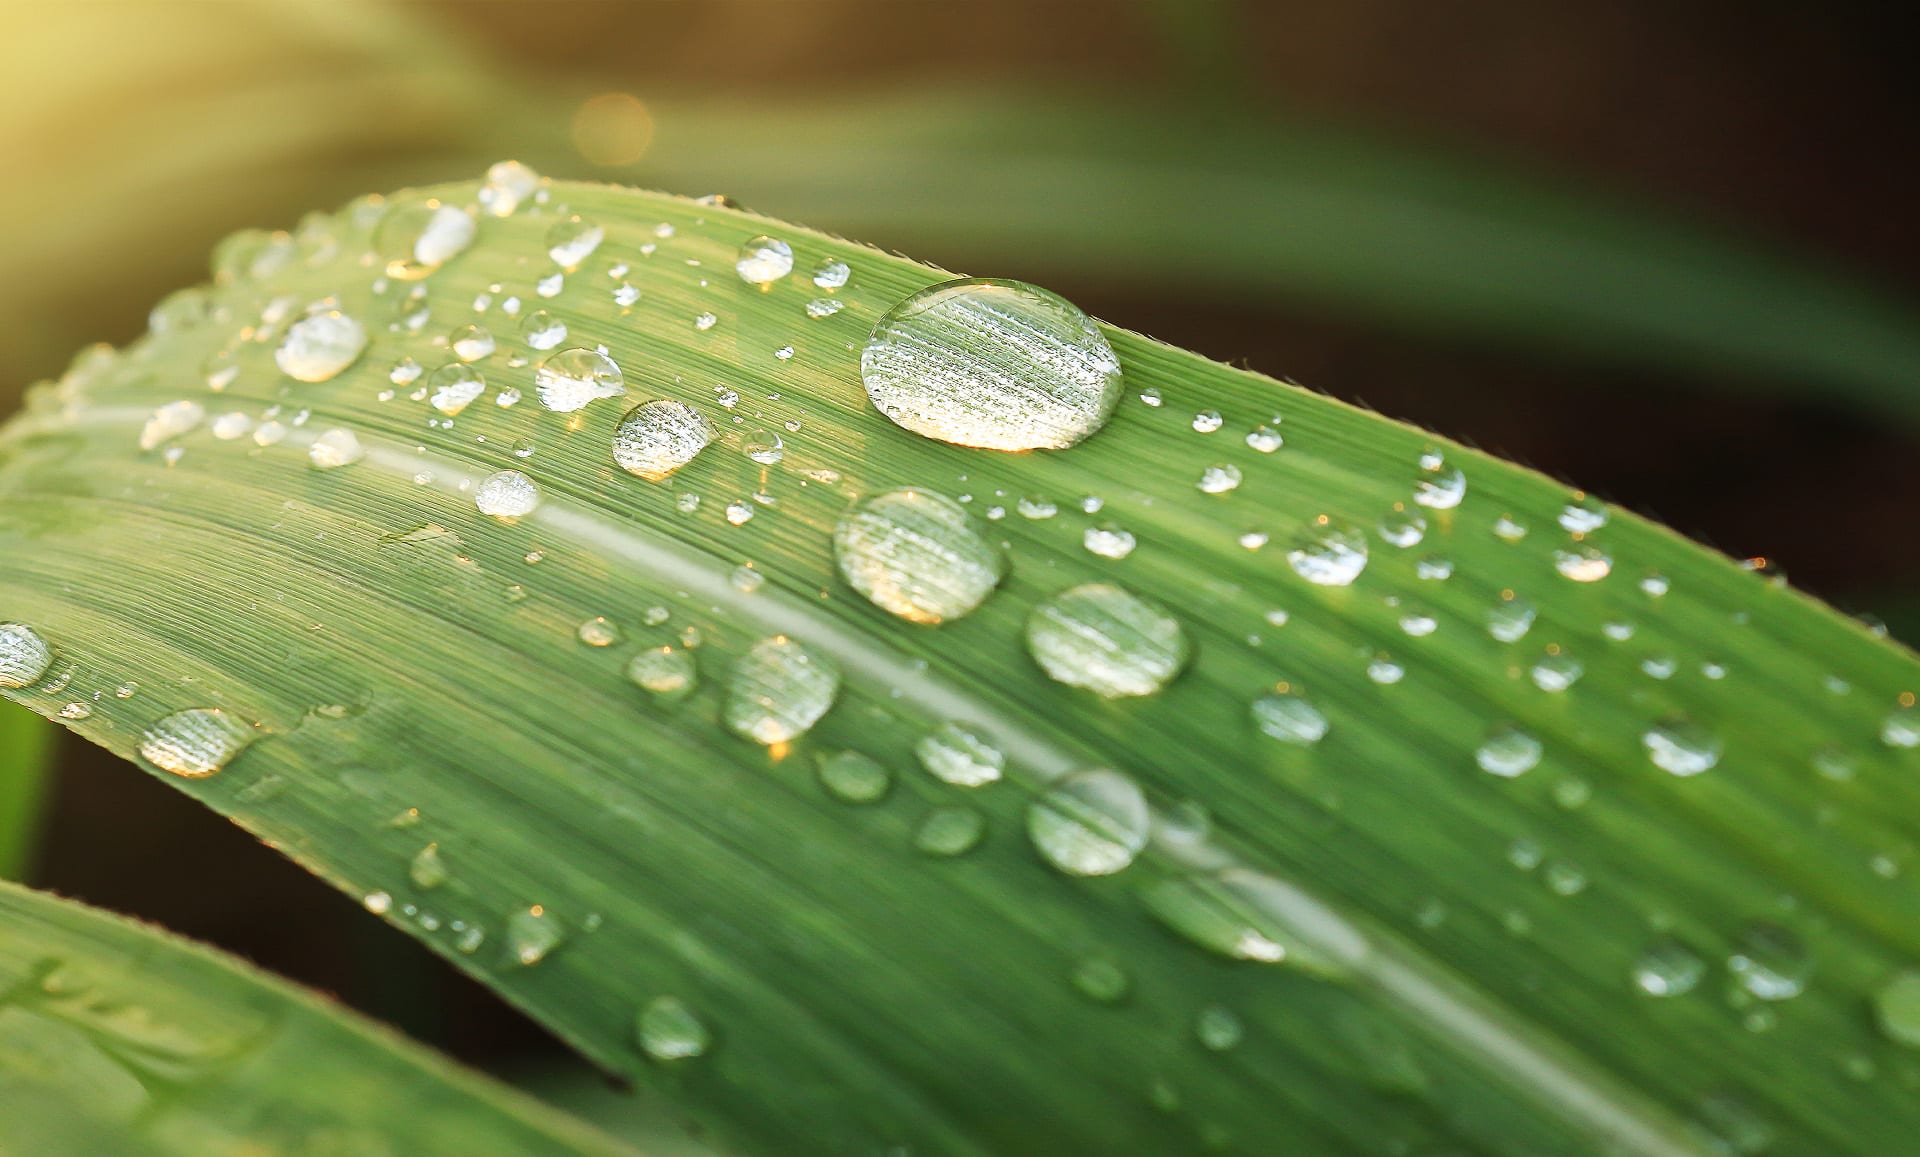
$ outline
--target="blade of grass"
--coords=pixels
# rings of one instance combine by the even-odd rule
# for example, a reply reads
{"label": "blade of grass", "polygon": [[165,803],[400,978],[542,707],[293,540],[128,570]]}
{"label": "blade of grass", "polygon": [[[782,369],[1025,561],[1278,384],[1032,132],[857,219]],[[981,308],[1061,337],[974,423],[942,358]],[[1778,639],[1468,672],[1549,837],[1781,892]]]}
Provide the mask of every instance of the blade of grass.
{"label": "blade of grass", "polygon": [[[369,251],[366,213],[341,217],[338,256],[219,289],[212,321],[150,338],[40,391],[0,442],[0,615],[33,625],[75,670],[75,693],[135,678],[142,692],[67,725],[123,754],[174,710],[219,707],[257,738],[223,773],[175,781],[483,978],[602,1063],[672,1094],[747,1150],[1095,1151],[1463,1149],[1490,1152],[1691,1152],[1764,1127],[1785,1148],[1881,1152],[1919,1124],[1900,1044],[1874,1031],[1875,994],[1920,950],[1920,896],[1898,869],[1914,833],[1913,752],[1878,739],[1917,679],[1913,657],[1816,603],[1618,510],[1523,470],[1347,406],[1109,328],[1130,393],[1106,429],[1072,452],[996,454],[929,442],[886,422],[862,394],[858,351],[876,317],[941,272],[744,212],[632,190],[563,183],[519,216],[482,220],[479,242],[425,281],[424,310]],[[963,497],[1014,560],[1002,588],[973,616],[934,629],[894,621],[837,580],[828,543],[850,499],[902,484]],[[1022,626],[1040,600],[1084,581],[1116,581],[1175,610],[1195,644],[1192,668],[1155,697],[1113,703],[1049,681],[1022,650]],[[1114,878],[1072,879],[1048,868],[1024,838],[1031,802],[1064,772],[1101,765],[1135,775],[1160,819],[1141,860]],[[757,639],[783,633],[844,670],[840,702],[801,740],[761,748],[721,729],[730,673]],[[609,441],[626,405],[659,396],[700,408],[721,437],[668,483],[643,483],[614,468]],[[628,396],[562,416],[538,407],[525,338],[554,319],[625,366]],[[303,304],[329,298],[368,324],[373,344],[347,371],[319,385],[285,379],[272,352]],[[431,372],[468,322],[492,329],[488,395],[450,421],[390,373],[407,356]],[[1005,783],[962,790],[918,770],[915,746],[948,720],[982,729],[1006,755]],[[1366,531],[1372,560],[1351,587],[1308,584],[1285,557],[1324,520]],[[1771,924],[1799,936],[1815,974],[1794,999],[1761,1003],[1752,961]],[[1261,734],[1249,705],[1278,686],[1307,695],[1330,726],[1320,743],[1293,747]],[[847,748],[894,771],[885,801],[853,807],[816,783],[816,758]],[[699,690],[669,705],[622,677],[637,651],[670,644],[696,655]],[[799,269],[762,293],[732,274],[740,244],[764,231],[793,242]],[[703,1056],[662,1057],[637,1026],[669,997],[707,1025]],[[475,487],[508,467],[534,477],[545,500],[513,525],[477,513]],[[206,424],[136,447],[158,407],[183,399],[272,435],[223,440]],[[1682,778],[1648,761],[1683,718],[1720,745],[1716,769]],[[1512,779],[1479,770],[1477,749],[1511,723],[1541,742],[1539,765]],[[1671,938],[1698,970],[1687,996],[1653,1000],[1635,970]],[[556,283],[548,233],[579,213],[606,229],[598,250]],[[962,825],[983,822],[985,842],[956,856],[928,855],[928,822]],[[1415,489],[1458,467],[1468,488],[1455,509],[1416,505]],[[831,258],[852,268],[825,315],[805,271]],[[1425,543],[1399,550],[1366,529],[1423,514]],[[1082,546],[1109,519],[1139,543],[1123,560]],[[366,456],[338,470],[308,463],[348,429]],[[1275,942],[1308,968],[1223,958],[1194,939],[1260,956]],[[220,349],[240,368],[209,394],[199,370]],[[1287,445],[1267,454],[1242,436],[1278,416]],[[1210,466],[1244,476],[1230,492],[1195,488]],[[457,206],[475,197],[464,183],[427,191]]]}
{"label": "blade of grass", "polygon": [[464,1072],[347,1011],[193,943],[76,903],[0,882],[0,1108],[0,1151],[48,1157],[99,1153],[204,1155],[219,1152],[483,1154],[618,1154],[632,1151],[489,1080]]}
{"label": "blade of grass", "polygon": [[22,880],[32,862],[51,771],[56,729],[29,711],[6,707],[0,709],[0,879]]}

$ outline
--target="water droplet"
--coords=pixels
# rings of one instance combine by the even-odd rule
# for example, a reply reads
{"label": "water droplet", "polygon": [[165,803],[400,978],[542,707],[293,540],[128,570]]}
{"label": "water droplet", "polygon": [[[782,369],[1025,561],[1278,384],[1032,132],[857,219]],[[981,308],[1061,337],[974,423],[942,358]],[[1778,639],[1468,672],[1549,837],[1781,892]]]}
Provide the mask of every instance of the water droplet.
{"label": "water droplet", "polygon": [[138,751],[146,761],[159,769],[187,778],[198,778],[212,775],[220,771],[256,738],[255,730],[218,708],[184,710],[166,716],[144,730]]}
{"label": "water droplet", "polygon": [[1553,647],[1530,667],[1530,675],[1535,685],[1542,690],[1552,693],[1564,692],[1580,679],[1584,672],[1584,665],[1566,651]]}
{"label": "water droplet", "polygon": [[1883,743],[1890,747],[1906,749],[1920,746],[1920,706],[1910,703],[1903,703],[1892,709],[1882,722],[1880,736]]}
{"label": "water droplet", "polygon": [[85,702],[73,701],[63,705],[58,712],[59,717],[64,719],[77,720],[89,718],[93,712]]}
{"label": "water droplet", "polygon": [[723,719],[730,730],[743,737],[768,746],[793,740],[811,728],[831,707],[839,691],[841,676],[835,664],[828,657],[783,634],[756,641],[733,665]]}
{"label": "water droplet", "polygon": [[616,624],[604,616],[594,616],[581,622],[576,629],[576,635],[581,643],[596,648],[610,646],[620,641],[621,634]]}
{"label": "water droplet", "polygon": [[390,894],[384,891],[375,891],[366,894],[362,900],[363,906],[368,912],[378,915],[383,915],[389,912],[392,906],[392,898]]}
{"label": "water droplet", "polygon": [[1124,998],[1130,986],[1128,976],[1119,964],[1105,957],[1089,957],[1078,964],[1070,977],[1074,987],[1091,999],[1101,1003],[1115,1003]]}
{"label": "water droplet", "polygon": [[1224,417],[1216,410],[1209,410],[1196,413],[1191,422],[1191,427],[1196,433],[1210,434],[1219,430],[1224,423]]}
{"label": "water droplet", "polygon": [[495,340],[490,331],[476,324],[469,323],[455,330],[449,337],[449,344],[456,356],[464,362],[473,362],[491,356],[496,348]]}
{"label": "water droplet", "polygon": [[1217,1004],[1204,1007],[1196,1017],[1194,1025],[1195,1036],[1203,1046],[1212,1051],[1227,1051],[1238,1045],[1244,1036],[1244,1028],[1238,1016],[1226,1007]]}
{"label": "water droplet", "polygon": [[811,276],[812,283],[818,288],[831,292],[844,287],[850,279],[850,269],[847,263],[833,258],[827,258],[816,266]]}
{"label": "water droplet", "polygon": [[1642,671],[1650,677],[1660,680],[1668,679],[1677,672],[1678,662],[1670,656],[1657,655],[1647,657],[1640,665]]}
{"label": "water droplet", "polygon": [[762,465],[777,465],[784,459],[785,451],[784,443],[778,433],[763,429],[756,429],[743,438],[742,451],[750,460]]}
{"label": "water droplet", "polygon": [[1658,598],[1667,594],[1670,588],[1670,581],[1664,576],[1657,573],[1651,573],[1642,578],[1638,585],[1640,590],[1649,597]]}
{"label": "water droplet", "polygon": [[1487,618],[1487,632],[1496,640],[1505,643],[1516,642],[1528,633],[1536,618],[1536,612],[1532,604],[1526,599],[1514,596],[1508,595],[1490,609]]}
{"label": "water droplet", "polygon": [[517,910],[508,917],[505,926],[505,944],[511,958],[520,965],[529,967],[538,964],[562,943],[566,934],[559,920],[542,906],[534,905],[528,908]]}
{"label": "water droplet", "polygon": [[429,843],[416,852],[409,862],[409,876],[416,887],[426,890],[438,888],[448,880],[449,872],[437,844]]}
{"label": "water droplet", "polygon": [[702,312],[694,317],[693,322],[694,328],[699,331],[709,330],[716,324],[718,319],[716,315],[710,312]]}
{"label": "water droplet", "polygon": [[139,440],[141,450],[151,450],[169,440],[189,432],[198,426],[205,416],[204,407],[196,401],[180,400],[158,407],[144,424]]}
{"label": "water droplet", "polygon": [[668,645],[661,645],[640,651],[629,662],[626,671],[628,680],[655,696],[669,700],[682,697],[693,689],[697,682],[696,662],[691,652]]}
{"label": "water droplet", "polygon": [[939,623],[971,613],[991,594],[1005,574],[1005,558],[981,533],[975,520],[954,499],[922,489],[890,490],[863,500],[842,517],[834,531],[834,553],[840,572],[849,585],[879,608],[917,623]]}
{"label": "water droplet", "polygon": [[1891,1040],[1911,1048],[1920,1048],[1920,971],[1909,969],[1897,974],[1878,990],[1873,1000],[1876,1019],[1883,1033]]}
{"label": "water droplet", "polygon": [[1570,534],[1583,535],[1599,529],[1608,523],[1609,515],[1605,508],[1595,500],[1582,496],[1576,502],[1565,505],[1558,519],[1560,526]]}
{"label": "water droplet", "polygon": [[459,362],[452,362],[439,367],[428,379],[429,401],[433,408],[448,416],[456,416],[485,391],[486,383],[481,371]]}
{"label": "water droplet", "polygon": [[551,411],[570,412],[580,410],[593,401],[627,394],[621,369],[611,358],[593,349],[576,347],[551,355],[536,371],[536,391],[542,406]]}
{"label": "water droplet", "polygon": [[1283,447],[1284,441],[1280,433],[1271,426],[1264,424],[1257,426],[1246,435],[1245,441],[1248,446],[1261,453],[1272,453]]}
{"label": "water droplet", "polygon": [[1707,971],[1704,960],[1679,940],[1671,937],[1661,937],[1646,947],[1637,958],[1632,969],[1633,984],[1641,991],[1655,997],[1681,996],[1694,989]]}
{"label": "water droplet", "polygon": [[649,481],[663,480],[688,463],[708,445],[713,435],[712,427],[705,418],[690,406],[676,400],[660,399],[643,403],[627,413],[612,438],[613,459],[625,470]]}
{"label": "water droplet", "polygon": [[1480,768],[1488,773],[1507,778],[1517,777],[1537,766],[1542,756],[1542,744],[1535,737],[1512,725],[1502,725],[1495,728],[1476,750],[1475,759]]}
{"label": "water droplet", "polygon": [[1001,779],[1005,763],[1004,754],[981,734],[952,720],[939,726],[916,743],[915,754],[924,768],[938,779],[955,786],[979,787]]}
{"label": "water droplet", "polygon": [[881,763],[865,753],[851,750],[820,754],[817,760],[817,773],[822,786],[835,797],[851,803],[870,803],[881,799],[891,787],[891,774]]}
{"label": "water droplet", "polygon": [[477,199],[483,210],[495,217],[508,217],[533,196],[540,184],[540,175],[533,169],[517,161],[508,160],[496,163],[489,167],[485,181],[478,191]]}
{"label": "water droplet", "polygon": [[308,447],[309,462],[317,469],[333,469],[353,464],[365,457],[366,451],[352,431],[341,428],[333,428],[319,435]]}
{"label": "water droplet", "polygon": [[1384,652],[1375,656],[1369,663],[1366,669],[1367,675],[1372,682],[1383,686],[1396,684],[1404,678],[1406,672],[1404,667]]}
{"label": "water droplet", "polygon": [[839,300],[827,298],[810,300],[805,307],[805,313],[810,319],[819,320],[833,316],[841,311],[844,307],[845,303]]}
{"label": "water droplet", "polygon": [[745,594],[750,594],[760,589],[765,584],[765,575],[750,565],[744,564],[733,569],[729,577],[729,583],[735,590]]}
{"label": "water droplet", "polygon": [[1816,750],[1811,757],[1812,768],[1820,775],[1833,781],[1847,781],[1853,779],[1857,770],[1856,760],[1851,751],[1838,745],[1828,745]]}
{"label": "water droplet", "polygon": [[1437,454],[1422,457],[1421,472],[1414,483],[1413,498],[1417,504],[1430,509],[1445,510],[1457,507],[1463,499],[1467,489],[1467,479],[1459,468],[1448,468]]}
{"label": "water droplet", "polygon": [[1201,492],[1211,494],[1220,494],[1234,490],[1240,485],[1243,479],[1242,471],[1236,466],[1229,464],[1216,464],[1206,468],[1196,485]]}
{"label": "water droplet", "polygon": [[481,513],[505,520],[515,519],[530,514],[540,503],[540,493],[537,485],[526,475],[514,469],[492,473],[482,481],[475,491],[475,505]]}
{"label": "water droplet", "polygon": [[1438,622],[1434,615],[1423,610],[1409,607],[1403,610],[1397,620],[1399,628],[1410,637],[1419,638],[1433,634],[1437,630]]}
{"label": "water droplet", "polygon": [[1529,532],[1527,526],[1513,518],[1510,514],[1502,514],[1495,522],[1492,529],[1495,536],[1501,540],[1510,544],[1522,541]]}
{"label": "water droplet", "polygon": [[155,335],[188,331],[204,323],[208,313],[208,292],[201,287],[189,287],[173,292],[156,304],[150,312],[148,322],[149,328]]}
{"label": "water droplet", "polygon": [[275,353],[275,361],[283,373],[299,381],[313,383],[329,380],[351,365],[365,349],[368,339],[365,328],[356,320],[336,309],[324,309],[308,314],[292,324]]}
{"label": "water droplet", "polygon": [[239,411],[232,411],[215,418],[209,430],[216,439],[224,441],[236,440],[247,435],[253,427],[253,420],[249,415]]}
{"label": "water droplet", "polygon": [[1111,522],[1104,522],[1087,527],[1083,534],[1083,546],[1089,552],[1102,557],[1117,560],[1123,559],[1130,555],[1137,545],[1135,537],[1131,532]]}
{"label": "water droplet", "polygon": [[274,445],[283,440],[289,430],[286,425],[276,420],[265,420],[254,430],[253,439],[256,444],[263,447]]}
{"label": "water droplet", "polygon": [[1554,552],[1554,565],[1557,572],[1568,579],[1578,582],[1594,582],[1609,576],[1613,562],[1609,555],[1595,547],[1589,545],[1571,549],[1559,549]]}
{"label": "water droplet", "polygon": [[787,276],[793,270],[794,260],[791,247],[786,241],[762,235],[753,238],[743,244],[738,252],[735,268],[741,279],[751,285],[765,287]]}
{"label": "water droplet", "polygon": [[1643,733],[1642,742],[1651,761],[1658,767],[1674,775],[1684,777],[1696,775],[1713,768],[1722,754],[1722,744],[1719,738],[1698,725],[1683,718],[1675,717],[1660,722]]}
{"label": "water droplet", "polygon": [[1049,677],[1066,685],[1085,688],[1107,698],[1151,695],[1182,671],[1191,649],[1181,622],[1162,606],[1112,584],[1084,584],[1059,593],[1036,605],[1026,621],[1026,639],[1029,652]]}
{"label": "water droplet", "polygon": [[1370,951],[1366,942],[1338,915],[1287,882],[1243,868],[1230,868],[1215,874],[1201,874],[1156,882],[1145,890],[1142,897],[1150,913],[1178,935],[1207,950],[1229,958],[1270,963],[1285,962],[1326,976],[1341,976]]}
{"label": "water droplet", "polygon": [[1417,513],[1397,508],[1382,516],[1377,529],[1382,540],[1395,547],[1404,549],[1419,544],[1424,538],[1427,527],[1426,520]]}
{"label": "water droplet", "polygon": [[1416,577],[1424,581],[1445,581],[1451,577],[1454,571],[1454,565],[1451,559],[1437,555],[1427,555],[1416,564]]}
{"label": "water droplet", "polygon": [[1316,706],[1290,689],[1285,683],[1255,699],[1250,709],[1254,723],[1263,734],[1283,743],[1299,746],[1311,746],[1321,741],[1330,729],[1329,720]]}
{"label": "water droplet", "polygon": [[549,257],[565,272],[575,272],[592,254],[604,239],[604,230],[597,222],[579,215],[574,215],[553,224],[546,236],[546,244]]}
{"label": "water droplet", "polygon": [[1355,528],[1329,521],[1325,515],[1309,522],[1286,556],[1294,571],[1310,583],[1326,586],[1349,586],[1364,570],[1368,561],[1368,548],[1365,536]]}
{"label": "water droplet", "polygon": [[672,996],[660,996],[649,1002],[640,1013],[636,1022],[636,1039],[644,1052],[656,1061],[669,1062],[699,1057],[711,1048],[712,1034],[703,1021],[681,1000]]}
{"label": "water droplet", "polygon": [[406,281],[423,278],[468,247],[478,231],[474,217],[463,210],[442,204],[434,199],[391,206],[382,218],[375,234],[374,245],[384,261],[388,276]]}
{"label": "water droplet", "polygon": [[1745,929],[1736,948],[1728,957],[1727,965],[1740,987],[1755,998],[1768,1001],[1780,1001],[1793,998],[1802,992],[1813,971],[1813,961],[1798,937],[1776,924],[1756,922]]}
{"label": "water droplet", "polygon": [[948,806],[933,809],[924,816],[915,832],[914,846],[925,854],[944,857],[960,856],[978,846],[985,834],[986,820],[984,815],[972,807]]}
{"label": "water droplet", "polygon": [[1072,876],[1098,876],[1116,873],[1130,865],[1149,840],[1150,812],[1142,789],[1128,776],[1112,770],[1098,769],[1072,774],[1060,780],[1028,806],[1027,829],[1034,846],[1051,865]]}
{"label": "water droplet", "polygon": [[862,379],[871,401],[889,419],[910,431],[953,444],[1009,451],[1072,446],[1102,428],[1117,403],[1121,388],[1121,365],[1097,326],[1078,308],[1054,294],[1020,282],[968,278],[928,287],[899,302],[879,320],[862,353]]}

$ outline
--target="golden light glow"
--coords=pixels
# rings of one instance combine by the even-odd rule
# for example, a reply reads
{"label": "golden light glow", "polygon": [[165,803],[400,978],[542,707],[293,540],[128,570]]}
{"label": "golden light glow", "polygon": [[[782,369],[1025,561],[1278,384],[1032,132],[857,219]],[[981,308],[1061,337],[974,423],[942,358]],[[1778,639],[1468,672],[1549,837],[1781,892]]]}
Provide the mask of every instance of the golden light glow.
{"label": "golden light glow", "polygon": [[591,164],[610,167],[631,165],[645,155],[653,136],[653,119],[645,104],[630,93],[603,93],[587,100],[576,110],[572,124],[572,140],[579,154]]}

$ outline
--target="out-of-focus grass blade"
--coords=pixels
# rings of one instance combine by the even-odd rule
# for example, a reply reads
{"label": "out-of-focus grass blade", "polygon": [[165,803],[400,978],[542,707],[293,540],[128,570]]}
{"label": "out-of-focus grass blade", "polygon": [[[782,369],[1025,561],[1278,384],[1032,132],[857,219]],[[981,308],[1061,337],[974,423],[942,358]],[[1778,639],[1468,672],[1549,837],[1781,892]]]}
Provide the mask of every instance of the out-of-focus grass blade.
{"label": "out-of-focus grass blade", "polygon": [[489,1080],[464,1072],[346,1011],[203,947],[76,903],[0,883],[0,1153],[48,1157],[116,1155],[304,1154],[613,1155],[632,1151]]}
{"label": "out-of-focus grass blade", "polygon": [[37,841],[42,804],[48,788],[56,729],[28,711],[0,707],[0,879],[21,879],[30,864]]}
{"label": "out-of-focus grass blade", "polygon": [[[253,234],[222,247],[223,285],[161,311],[167,330],[41,389],[0,440],[0,620],[29,625],[74,673],[68,692],[14,692],[37,711],[132,680],[71,726],[221,810],[489,983],[605,1065],[669,1093],[747,1150],[977,1152],[1410,1151],[1683,1153],[1774,1138],[1782,1151],[1886,1152],[1920,1127],[1903,970],[1920,957],[1920,895],[1906,870],[1916,831],[1914,657],[1779,584],[1527,471],[1298,389],[1108,328],[1127,395],[1105,428],[1073,450],[1003,455],[914,436],[877,413],[862,390],[861,349],[878,317],[942,272],[717,204],[558,182],[419,281],[411,228],[476,201],[471,182],[360,204],[287,246]],[[830,543],[850,502],[905,485],[951,496],[1011,564],[979,611],[935,628],[899,621],[844,584]],[[1111,701],[1049,679],[1022,642],[1038,606],[1083,583],[1119,583],[1175,615],[1193,646],[1190,667],[1156,695]],[[1131,776],[1151,810],[1111,821],[1150,840],[1123,872],[1085,879],[1053,869],[1026,834],[1062,775],[1091,767]],[[722,725],[758,708],[755,657],[799,644],[840,669],[839,698],[812,729],[764,747]],[[662,482],[618,469],[611,444],[628,408],[657,399],[692,407],[714,427],[714,444]],[[624,371],[624,394],[552,413],[535,387],[542,362],[603,346]],[[369,345],[334,377],[296,382],[276,362],[316,376],[289,327],[334,308],[365,327]],[[765,232],[791,244],[795,268],[759,289],[734,272],[744,242]],[[978,734],[1004,759],[1000,781],[953,763],[951,723]],[[490,518],[513,479],[521,471],[541,500],[515,522]],[[953,356],[965,361],[1012,334],[989,322]],[[178,744],[189,732],[238,747],[202,761]]]}

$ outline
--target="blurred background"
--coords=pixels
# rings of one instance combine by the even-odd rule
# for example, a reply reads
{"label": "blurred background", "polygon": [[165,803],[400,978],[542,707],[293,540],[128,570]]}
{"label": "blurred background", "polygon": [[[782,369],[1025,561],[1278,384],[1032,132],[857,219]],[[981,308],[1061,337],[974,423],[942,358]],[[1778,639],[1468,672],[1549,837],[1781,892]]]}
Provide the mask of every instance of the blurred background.
{"label": "blurred background", "polygon": [[[7,0],[0,54],[0,259],[0,411],[91,341],[127,342],[165,291],[203,279],[212,244],[239,226],[281,228],[363,192],[472,175],[509,156],[549,174],[731,196],[747,206],[968,272],[1044,283],[1106,320],[1376,408],[1564,477],[1740,557],[1765,556],[1808,590],[1920,640],[1920,537],[1905,531],[1920,492],[1920,164],[1920,74],[1912,69],[1903,6],[1871,0],[1572,0],[1343,0],[740,0],[242,3],[213,0]],[[496,1072],[568,1071],[557,1046],[408,940],[164,784],[74,743],[46,788],[37,854],[14,867],[34,882],[222,944]]]}

